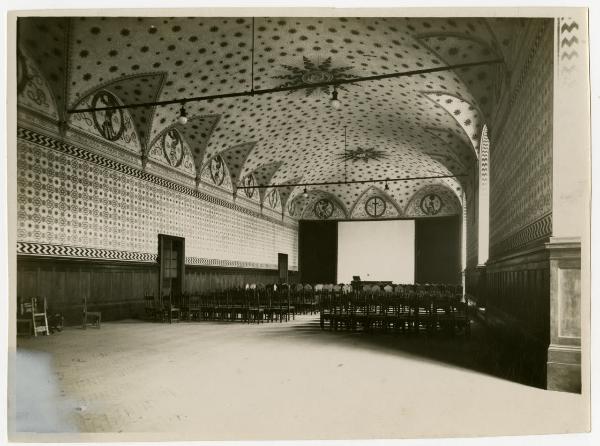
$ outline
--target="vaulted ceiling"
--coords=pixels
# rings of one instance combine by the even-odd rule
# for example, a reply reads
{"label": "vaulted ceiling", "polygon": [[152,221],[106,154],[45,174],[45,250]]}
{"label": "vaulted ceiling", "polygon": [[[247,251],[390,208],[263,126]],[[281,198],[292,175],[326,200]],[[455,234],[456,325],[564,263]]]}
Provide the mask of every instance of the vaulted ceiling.
{"label": "vaulted ceiling", "polygon": [[[278,87],[441,67],[458,63],[478,62],[509,57],[513,38],[523,23],[509,19],[455,18],[254,18],[247,17],[211,18],[151,18],[87,17],[83,18],[32,18],[19,21],[19,48],[31,59],[45,80],[60,118],[74,125],[79,116],[65,112],[70,108],[110,105],[110,98],[94,96],[98,91],[109,91],[121,105],[211,95]],[[190,121],[184,126],[176,124],[180,105],[137,108],[125,112],[132,124],[127,146],[144,157],[161,141],[174,127],[185,142],[191,160],[188,170],[200,178],[201,170],[217,155],[221,155],[231,175],[234,189],[251,173],[256,184],[310,182],[465,174],[475,167],[482,128],[492,115],[507,64],[492,64],[346,85],[338,91],[342,105],[338,110],[329,105],[332,90],[328,87],[189,103],[185,104]],[[387,194],[399,208],[404,207],[418,189],[431,184],[443,184],[460,194],[460,178],[392,182]],[[330,194],[349,211],[371,185],[365,183],[311,187],[316,195]],[[289,202],[302,192],[298,187],[282,191]]]}

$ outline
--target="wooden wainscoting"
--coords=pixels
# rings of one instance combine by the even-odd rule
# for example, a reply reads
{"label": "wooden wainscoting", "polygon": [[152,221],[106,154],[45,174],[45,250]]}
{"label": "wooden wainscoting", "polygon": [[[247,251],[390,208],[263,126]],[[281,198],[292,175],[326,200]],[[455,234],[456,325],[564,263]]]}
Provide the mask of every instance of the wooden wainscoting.
{"label": "wooden wainscoting", "polygon": [[[267,284],[279,282],[279,272],[276,268],[272,270],[264,269],[236,268],[186,265],[185,270],[185,288],[187,293],[199,293],[211,290],[222,290],[227,288],[244,286],[245,284],[260,283]],[[289,271],[288,276],[288,280],[293,283],[298,278],[298,273],[293,271]]]}
{"label": "wooden wainscoting", "polygon": [[549,254],[544,244],[540,242],[537,246],[488,261],[486,268],[485,287],[485,298],[486,306],[485,319],[488,326],[505,341],[513,355],[513,362],[519,370],[515,372],[524,383],[544,388],[546,384],[546,371],[547,351],[550,339],[550,265]]}
{"label": "wooden wainscoting", "polygon": [[114,320],[142,316],[144,309],[143,297],[145,292],[151,292],[158,288],[158,269],[155,263],[132,262],[85,259],[72,259],[56,257],[17,256],[17,295],[21,298],[28,298],[38,296],[47,298],[49,311],[62,313],[65,318],[65,324],[70,325],[80,324],[83,309],[82,300],[86,296],[88,311],[102,311],[102,320]]}
{"label": "wooden wainscoting", "polygon": [[[21,298],[46,297],[50,311],[64,314],[65,325],[77,325],[81,323],[84,296],[87,297],[88,311],[102,311],[102,321],[144,317],[144,293],[158,293],[159,268],[157,263],[102,260],[39,256],[17,256],[17,296]],[[242,286],[248,283],[274,283],[279,281],[279,271],[275,269],[271,270],[185,265],[185,292],[196,293]],[[298,277],[297,272],[289,271],[289,280],[294,281]]]}

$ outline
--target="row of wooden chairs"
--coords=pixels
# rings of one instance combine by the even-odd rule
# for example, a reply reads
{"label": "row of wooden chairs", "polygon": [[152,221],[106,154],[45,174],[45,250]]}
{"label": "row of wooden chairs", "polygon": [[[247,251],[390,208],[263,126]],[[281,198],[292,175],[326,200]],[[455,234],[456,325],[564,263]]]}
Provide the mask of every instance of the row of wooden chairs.
{"label": "row of wooden chairs", "polygon": [[453,285],[435,284],[437,285],[401,285],[378,288],[371,287],[357,291],[339,286],[333,286],[331,292],[323,293],[320,297],[320,325],[323,330],[327,324],[333,330],[343,329],[352,330],[362,329],[368,331],[379,329],[385,331],[392,330],[410,333],[421,332],[432,333],[438,331],[454,334],[462,331],[467,337],[470,333],[470,322],[468,304],[462,299],[462,287]]}
{"label": "row of wooden chairs", "polygon": [[180,320],[197,321],[240,321],[249,323],[274,322],[286,322],[296,317],[296,306],[292,304],[289,287],[276,287],[254,286],[246,288],[236,288],[199,294],[190,294],[174,295],[170,293],[162,296],[157,300],[153,294],[147,293],[144,298],[147,317],[152,320],[172,323]]}

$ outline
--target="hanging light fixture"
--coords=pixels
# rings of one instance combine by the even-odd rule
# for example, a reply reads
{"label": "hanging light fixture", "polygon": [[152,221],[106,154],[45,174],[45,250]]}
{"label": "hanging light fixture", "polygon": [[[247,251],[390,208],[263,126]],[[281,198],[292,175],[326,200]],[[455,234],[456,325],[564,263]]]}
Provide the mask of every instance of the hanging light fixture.
{"label": "hanging light fixture", "polygon": [[182,125],[185,125],[188,121],[187,112],[186,112],[184,103],[182,103],[178,118],[177,117],[177,122]]}
{"label": "hanging light fixture", "polygon": [[389,186],[387,181],[388,181],[386,178],[385,183],[384,190],[387,191],[389,191]]}
{"label": "hanging light fixture", "polygon": [[335,85],[334,85],[331,99],[330,100],[330,104],[333,108],[338,109],[341,107],[341,103],[338,99],[338,92]]}
{"label": "hanging light fixture", "polygon": [[308,192],[306,187],[305,185],[303,192],[303,198],[306,198],[304,199],[308,198]]}

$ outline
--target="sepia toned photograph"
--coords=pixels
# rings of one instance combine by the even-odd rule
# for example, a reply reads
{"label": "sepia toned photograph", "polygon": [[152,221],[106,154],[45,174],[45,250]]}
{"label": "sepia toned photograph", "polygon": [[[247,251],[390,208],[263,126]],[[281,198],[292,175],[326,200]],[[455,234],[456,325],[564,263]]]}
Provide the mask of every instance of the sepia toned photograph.
{"label": "sepia toned photograph", "polygon": [[365,440],[579,433],[590,431],[590,230],[591,171],[588,12],[586,8],[239,9],[10,11],[8,17],[8,436],[11,441]]}

